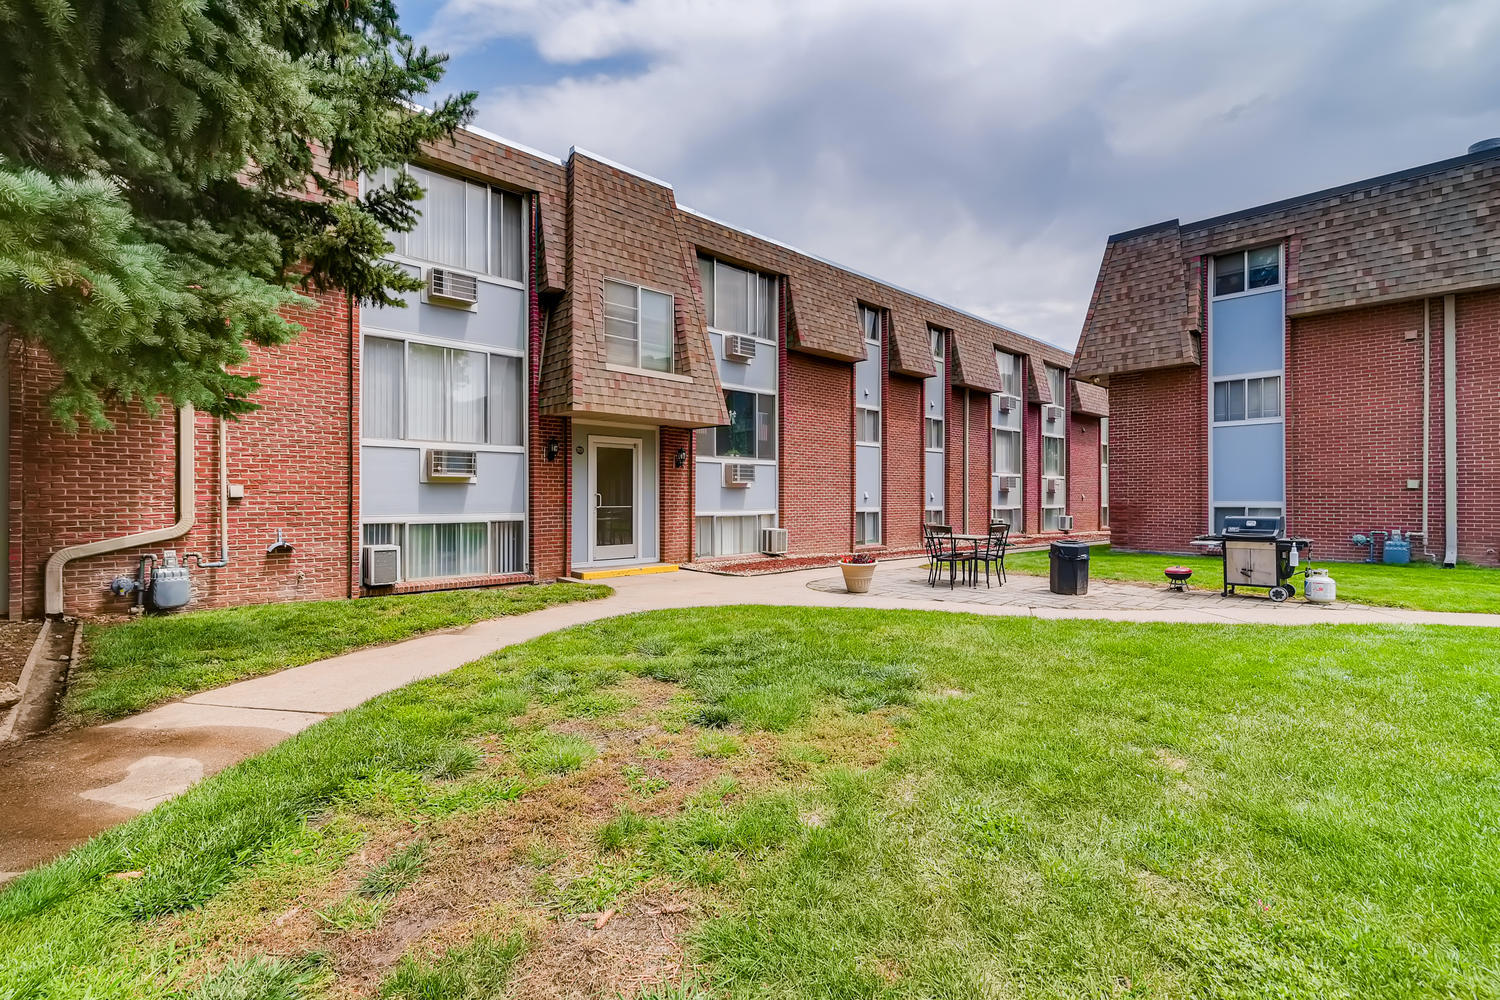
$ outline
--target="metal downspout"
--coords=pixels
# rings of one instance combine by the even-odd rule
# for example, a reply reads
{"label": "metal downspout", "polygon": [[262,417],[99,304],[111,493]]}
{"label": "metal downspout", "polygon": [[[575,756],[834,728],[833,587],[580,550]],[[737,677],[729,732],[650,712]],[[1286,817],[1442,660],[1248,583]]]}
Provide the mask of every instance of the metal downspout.
{"label": "metal downspout", "polygon": [[1456,565],[1458,554],[1458,513],[1456,385],[1456,297],[1450,293],[1444,297],[1444,432],[1445,494],[1445,545],[1444,566],[1450,568]]}
{"label": "metal downspout", "polygon": [[966,387],[964,391],[963,422],[963,439],[962,462],[963,467],[962,494],[964,530],[969,531],[970,514],[969,510],[970,502],[969,498],[970,488],[969,480],[970,464],[970,390]]}
{"label": "metal downspout", "polygon": [[62,616],[64,609],[63,569],[72,560],[137,546],[153,544],[177,538],[187,533],[195,524],[194,406],[185,404],[177,409],[177,521],[169,527],[115,537],[58,549],[48,558],[44,573],[44,610],[48,617]]}

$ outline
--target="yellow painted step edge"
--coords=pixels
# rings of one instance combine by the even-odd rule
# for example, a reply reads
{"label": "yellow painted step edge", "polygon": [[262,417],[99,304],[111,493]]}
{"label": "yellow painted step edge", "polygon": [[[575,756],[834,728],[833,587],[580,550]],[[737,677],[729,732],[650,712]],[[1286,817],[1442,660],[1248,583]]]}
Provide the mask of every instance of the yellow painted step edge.
{"label": "yellow painted step edge", "polygon": [[577,578],[587,581],[639,575],[648,575],[679,571],[679,566],[674,564],[657,565],[637,566],[597,570],[581,570],[574,572]]}

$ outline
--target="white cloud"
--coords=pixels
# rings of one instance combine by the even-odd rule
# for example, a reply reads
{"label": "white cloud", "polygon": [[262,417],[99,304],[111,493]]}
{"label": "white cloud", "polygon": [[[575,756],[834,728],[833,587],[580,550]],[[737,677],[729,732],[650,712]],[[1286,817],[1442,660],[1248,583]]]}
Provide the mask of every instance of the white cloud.
{"label": "white cloud", "polygon": [[[446,49],[479,48],[496,36],[526,37],[559,71],[555,82],[481,94],[479,124],[558,154],[575,144],[671,181],[685,204],[1067,346],[1076,338],[1106,234],[1174,216],[1201,217],[1462,152],[1467,142],[1500,131],[1491,114],[1500,92],[1486,56],[1500,35],[1494,3],[1303,3],[1275,0],[1244,6],[1175,1],[996,3],[980,0],[765,0],[755,3],[708,0],[449,0],[424,41]],[[645,65],[628,76],[569,74],[569,65],[623,58]]]}

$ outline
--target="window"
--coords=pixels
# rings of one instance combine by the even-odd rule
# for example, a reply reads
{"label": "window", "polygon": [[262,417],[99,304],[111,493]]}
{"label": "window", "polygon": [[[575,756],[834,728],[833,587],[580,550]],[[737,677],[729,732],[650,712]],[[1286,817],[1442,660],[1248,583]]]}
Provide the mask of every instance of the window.
{"label": "window", "polygon": [[866,407],[856,407],[856,442],[862,444],[878,444],[880,440],[880,410]]}
{"label": "window", "polygon": [[1218,255],[1213,258],[1213,293],[1215,297],[1235,294],[1249,290],[1274,286],[1280,283],[1280,245],[1274,245],[1250,250]]}
{"label": "window", "polygon": [[1110,417],[1100,417],[1100,528],[1109,528],[1110,524]]}
{"label": "window", "polygon": [[607,363],[628,367],[670,373],[673,369],[674,349],[673,297],[668,294],[617,281],[606,279],[604,283],[605,348]]}
{"label": "window", "polygon": [[518,520],[494,521],[419,523],[370,523],[363,525],[362,540],[364,545],[398,545],[401,550],[401,579],[407,581],[521,573],[526,571],[523,522]]}
{"label": "window", "polygon": [[868,545],[879,544],[881,540],[880,525],[880,513],[872,511],[855,513],[855,545]]}
{"label": "window", "polygon": [[759,552],[761,548],[761,531],[774,526],[774,517],[770,515],[708,515],[696,517],[696,556],[700,558]]}
{"label": "window", "polygon": [[[523,283],[525,268],[526,200],[520,195],[413,166],[404,169],[422,188],[425,196],[416,204],[420,217],[410,233],[386,233],[397,255]],[[377,172],[372,181],[379,186],[387,186],[395,179],[395,171],[387,167]]]}
{"label": "window", "polygon": [[879,311],[869,307],[860,305],[860,319],[865,341],[870,344],[879,344],[881,339],[881,319]]}
{"label": "window", "polygon": [[720,427],[699,429],[697,451],[700,457],[743,458],[774,460],[776,456],[776,396],[739,390],[724,390],[731,423]]}
{"label": "window", "polygon": [[452,443],[521,446],[524,433],[523,359],[517,356],[449,347],[369,335],[364,341],[361,400],[363,437],[376,439],[433,441]]}
{"label": "window", "polygon": [[945,524],[945,511],[941,508],[927,508],[924,512],[924,523],[934,525]]}
{"label": "window", "polygon": [[935,329],[929,328],[929,333],[930,347],[933,357],[941,363],[944,359],[944,336],[943,332]]}
{"label": "window", "polygon": [[776,341],[778,336],[777,278],[746,270],[706,257],[698,257],[698,263],[708,322],[717,331],[754,336],[765,340]]}
{"label": "window", "polygon": [[997,368],[1000,379],[1002,393],[1014,397],[1020,397],[1022,376],[1021,371],[1021,357],[997,349],[995,353]]}
{"label": "window", "polygon": [[1218,534],[1223,531],[1226,518],[1232,516],[1267,517],[1282,517],[1282,508],[1278,506],[1231,506],[1214,506],[1213,531]]}
{"label": "window", "polygon": [[1281,414],[1281,380],[1280,375],[1216,381],[1213,387],[1213,418],[1216,423],[1279,418]]}
{"label": "window", "polygon": [[941,451],[944,447],[944,420],[940,418],[926,417],[925,421],[926,447],[927,451]]}
{"label": "window", "polygon": [[[1058,420],[1042,422],[1042,448],[1041,531],[1060,531],[1060,518],[1066,510],[1066,418]],[[1055,405],[1063,407],[1066,414],[1066,373],[1063,369],[1049,365],[1045,369],[1045,374],[1052,392]],[[1047,489],[1049,480],[1056,480],[1051,490]]]}
{"label": "window", "polygon": [[1053,404],[1066,409],[1067,405],[1066,392],[1066,373],[1064,369],[1047,365],[1045,371],[1053,399]]}

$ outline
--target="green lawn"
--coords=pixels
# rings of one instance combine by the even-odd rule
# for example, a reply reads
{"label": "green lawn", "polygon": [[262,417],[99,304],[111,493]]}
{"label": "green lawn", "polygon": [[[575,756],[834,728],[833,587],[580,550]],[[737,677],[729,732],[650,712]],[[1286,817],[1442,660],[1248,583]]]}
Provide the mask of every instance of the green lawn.
{"label": "green lawn", "polygon": [[[1500,613],[1500,570],[1465,564],[1449,569],[1422,562],[1404,566],[1377,564],[1312,561],[1312,565],[1328,569],[1336,582],[1339,600],[1371,605],[1437,611]],[[1147,582],[1166,586],[1163,568],[1179,563],[1195,570],[1189,585],[1196,589],[1223,589],[1222,559],[1217,556],[1180,556],[1114,552],[1107,546],[1094,546],[1090,555],[1090,576],[1099,579]],[[1047,575],[1049,563],[1047,551],[1015,552],[1006,556],[1006,570],[1035,575]],[[1303,583],[1299,574],[1294,580],[1300,597]]]}
{"label": "green lawn", "polygon": [[[310,729],[0,890],[0,998],[319,997],[333,990],[404,998],[491,995],[556,971],[556,949],[582,915],[680,897],[695,915],[686,935],[698,983],[627,995],[659,997],[1500,997],[1500,715],[1500,649],[1491,630],[1432,627],[1233,627],[1042,621],[932,613],[726,607],[633,615],[544,637],[392,693]],[[613,782],[614,808],[589,811],[598,782]],[[507,855],[529,822],[557,818]],[[422,916],[425,938],[402,937]]]}
{"label": "green lawn", "polygon": [[489,618],[520,614],[557,604],[603,597],[612,592],[607,586],[558,584],[541,586],[459,590],[361,599],[279,603],[144,617],[124,624],[87,626],[82,663],[72,671],[61,711],[65,723],[88,724],[126,716],[178,697],[372,645],[396,641],[441,628],[466,625]]}

